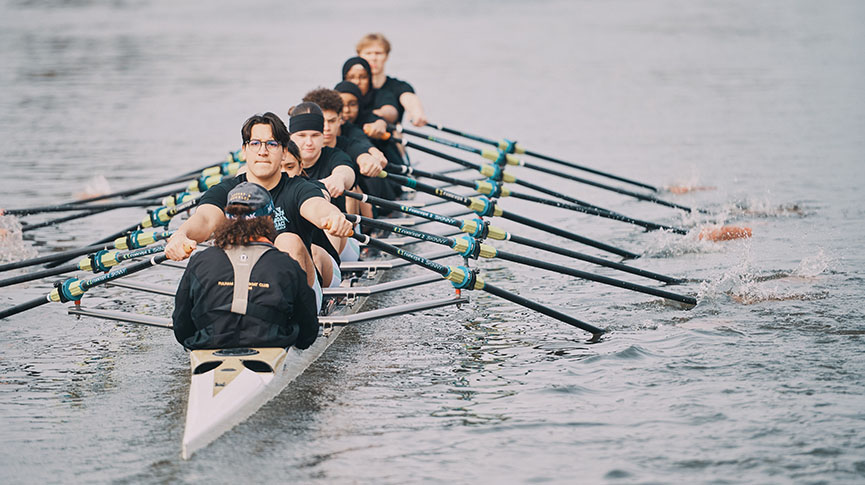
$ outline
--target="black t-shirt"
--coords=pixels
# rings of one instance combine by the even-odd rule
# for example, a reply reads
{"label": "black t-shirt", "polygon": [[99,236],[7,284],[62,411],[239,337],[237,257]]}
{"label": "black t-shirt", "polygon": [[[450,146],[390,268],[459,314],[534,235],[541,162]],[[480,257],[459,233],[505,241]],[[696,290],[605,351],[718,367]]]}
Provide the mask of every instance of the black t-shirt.
{"label": "black t-shirt", "polygon": [[379,89],[379,91],[386,91],[391,93],[397,101],[396,107],[398,111],[398,122],[401,124],[405,109],[399,101],[401,95],[407,92],[413,93],[415,92],[412,86],[407,82],[388,76],[387,76],[384,84]]}
{"label": "black t-shirt", "polygon": [[[323,197],[320,189],[301,177],[290,177],[282,172],[282,177],[277,185],[269,191],[274,203],[275,211],[273,215],[274,225],[277,233],[290,232],[298,235],[309,251],[312,232],[318,228],[302,217],[300,213],[300,207],[307,200],[314,197]],[[209,204],[216,206],[224,211],[229,191],[242,182],[247,182],[247,177],[245,173],[235,177],[224,180],[207,191],[202,197],[199,203],[200,205]]]}
{"label": "black t-shirt", "polygon": [[331,175],[336,168],[343,165],[355,170],[355,164],[347,153],[338,148],[323,146],[319,158],[313,166],[308,168],[303,168],[309,179],[319,180],[323,179]]}
{"label": "black t-shirt", "polygon": [[[348,154],[337,148],[324,146],[317,161],[312,167],[303,169],[307,177],[311,180],[321,180],[331,175],[336,168],[340,166],[346,166],[352,169],[355,174],[355,181],[357,181],[358,171],[357,166]],[[345,197],[341,196],[330,201],[340,209],[345,212]]]}
{"label": "black t-shirt", "polygon": [[369,95],[372,101],[366,106],[361,106],[355,123],[361,126],[366,123],[370,123],[380,118],[372,112],[386,105],[391,105],[399,110],[399,103],[397,98],[389,91],[378,89],[374,89]]}
{"label": "black t-shirt", "polygon": [[341,135],[337,137],[335,148],[344,151],[356,164],[359,156],[368,153],[368,150],[373,146],[362,130],[358,129],[352,124],[344,124],[343,127],[348,126],[353,127],[348,131],[355,132],[359,132],[360,137],[354,136],[347,136]]}

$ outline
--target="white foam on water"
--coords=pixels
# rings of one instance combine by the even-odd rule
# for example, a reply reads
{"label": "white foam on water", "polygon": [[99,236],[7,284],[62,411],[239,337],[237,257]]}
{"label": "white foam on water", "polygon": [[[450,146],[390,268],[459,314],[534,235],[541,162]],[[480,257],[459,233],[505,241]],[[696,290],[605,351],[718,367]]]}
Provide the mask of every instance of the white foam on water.
{"label": "white foam on water", "polygon": [[821,248],[814,256],[803,259],[795,269],[769,272],[755,270],[751,262],[749,246],[741,262],[716,278],[701,282],[698,294],[698,301],[719,301],[728,296],[738,302],[747,305],[771,301],[808,300],[822,299],[828,296],[828,291],[814,289],[814,279],[829,268],[830,262]]}
{"label": "white foam on water", "polygon": [[14,216],[8,215],[6,216],[0,216],[0,262],[6,263],[18,261],[37,256],[37,251],[28,243],[23,240],[20,221]]}

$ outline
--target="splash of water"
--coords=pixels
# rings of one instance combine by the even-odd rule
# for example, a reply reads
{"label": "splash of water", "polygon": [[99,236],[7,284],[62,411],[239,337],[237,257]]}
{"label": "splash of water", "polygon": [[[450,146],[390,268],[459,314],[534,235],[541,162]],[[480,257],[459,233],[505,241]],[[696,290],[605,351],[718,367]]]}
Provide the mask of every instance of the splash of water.
{"label": "splash of water", "polygon": [[702,240],[698,237],[702,227],[699,226],[692,229],[684,236],[666,231],[654,231],[645,243],[643,257],[662,258],[672,258],[681,256],[686,254],[703,253],[715,253],[723,250],[724,246],[715,243],[707,240]]}
{"label": "splash of water", "polygon": [[[829,268],[829,260],[821,249],[816,255],[803,259],[795,269],[790,271],[774,271],[762,273],[752,268],[749,251],[741,262],[718,277],[701,283],[698,293],[698,301],[716,301],[726,296],[740,303],[748,305],[770,301],[811,300],[826,298],[829,294],[825,291],[813,289],[813,279]],[[800,288],[805,283],[806,288]],[[808,281],[802,279],[807,277]]]}
{"label": "splash of water", "polygon": [[18,261],[36,256],[37,252],[32,246],[23,240],[22,227],[18,219],[10,215],[5,216],[0,216],[0,262],[4,263]]}
{"label": "splash of water", "polygon": [[104,176],[100,174],[95,176],[88,180],[82,192],[77,194],[76,197],[80,199],[87,199],[87,198],[100,196],[111,193],[112,191],[110,184]]}

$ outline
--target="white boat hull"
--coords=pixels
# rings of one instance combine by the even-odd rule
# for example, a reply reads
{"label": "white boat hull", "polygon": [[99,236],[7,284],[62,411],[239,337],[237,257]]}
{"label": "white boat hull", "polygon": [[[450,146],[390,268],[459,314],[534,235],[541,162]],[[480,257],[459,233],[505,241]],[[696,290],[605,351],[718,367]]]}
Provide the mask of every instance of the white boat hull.
{"label": "white boat hull", "polygon": [[192,374],[181,457],[186,459],[253,414],[263,405],[277,395],[325,351],[342,331],[343,327],[335,325],[327,335],[321,335],[308,349],[302,350],[292,347],[288,349],[276,348],[265,348],[247,349],[258,353],[251,355],[225,356],[218,350],[193,350],[190,355]]}

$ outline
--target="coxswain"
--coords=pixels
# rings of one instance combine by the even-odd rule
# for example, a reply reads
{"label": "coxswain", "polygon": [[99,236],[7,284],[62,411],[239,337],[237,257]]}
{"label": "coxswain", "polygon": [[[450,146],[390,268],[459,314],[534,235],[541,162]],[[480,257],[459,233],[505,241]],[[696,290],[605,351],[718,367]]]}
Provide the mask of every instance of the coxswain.
{"label": "coxswain", "polygon": [[410,84],[406,82],[387,75],[385,68],[391,49],[390,43],[382,33],[371,33],[364,36],[356,45],[356,51],[358,56],[366,60],[371,68],[372,80],[372,88],[384,91],[388,91],[398,100],[397,109],[398,113],[397,122],[401,123],[404,113],[408,113],[409,120],[416,126],[420,127],[426,125],[427,121],[421,101]]}
{"label": "coxswain", "polygon": [[274,225],[275,208],[269,192],[258,184],[243,181],[228,192],[224,219],[214,233],[214,245],[192,256],[182,277],[176,294],[173,327],[176,339],[189,350],[254,347],[289,347],[308,348],[316,339],[319,327],[314,293],[306,283],[306,274],[296,261],[273,245],[277,232]]}
{"label": "coxswain", "polygon": [[352,233],[352,227],[340,210],[325,199],[320,189],[303,178],[290,177],[282,171],[282,165],[287,153],[285,148],[291,140],[287,129],[281,119],[275,114],[269,113],[251,116],[243,125],[241,131],[244,153],[247,163],[247,173],[225,180],[209,189],[202,197],[194,214],[177,229],[166,246],[165,254],[171,259],[179,261],[188,257],[188,249],[209,238],[225,217],[224,213],[228,192],[240,183],[249,181],[260,185],[269,191],[275,206],[273,219],[277,235],[274,242],[276,248],[289,254],[306,272],[308,285],[316,291],[316,301],[319,308],[321,304],[321,290],[311,255],[311,239],[315,228],[324,229],[330,234],[337,237],[347,237]]}

